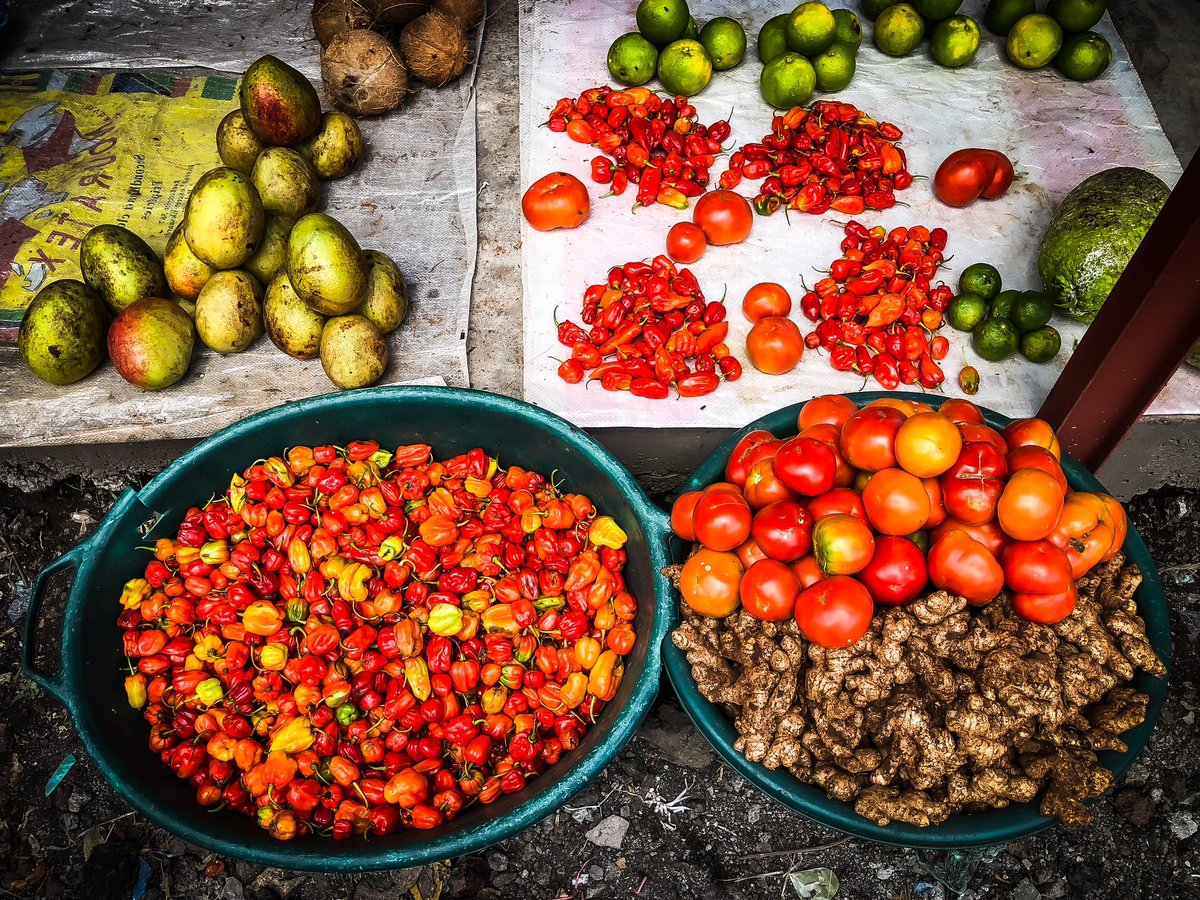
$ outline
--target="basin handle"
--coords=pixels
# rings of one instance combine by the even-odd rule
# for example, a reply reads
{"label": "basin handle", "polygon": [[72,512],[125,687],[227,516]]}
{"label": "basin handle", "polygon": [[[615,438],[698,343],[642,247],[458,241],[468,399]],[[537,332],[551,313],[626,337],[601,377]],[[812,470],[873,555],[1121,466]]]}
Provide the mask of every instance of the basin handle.
{"label": "basin handle", "polygon": [[66,627],[65,620],[59,636],[60,644],[60,672],[55,676],[40,670],[35,663],[35,642],[40,609],[50,579],[58,572],[67,568],[77,568],[90,542],[85,541],[65,553],[44,567],[36,576],[31,587],[22,646],[21,665],[26,675],[66,707],[73,708],[62,671],[61,643]]}

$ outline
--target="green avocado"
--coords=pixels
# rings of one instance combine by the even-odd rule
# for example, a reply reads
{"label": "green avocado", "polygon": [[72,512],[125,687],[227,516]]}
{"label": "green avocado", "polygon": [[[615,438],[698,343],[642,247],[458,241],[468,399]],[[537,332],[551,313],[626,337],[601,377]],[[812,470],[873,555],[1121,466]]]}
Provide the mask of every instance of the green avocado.
{"label": "green avocado", "polygon": [[1157,176],[1136,168],[1120,167],[1103,171],[1087,179],[1070,192],[1051,222],[1038,252],[1038,267],[1045,291],[1066,314],[1086,322],[1094,318],[1169,195],[1169,188]]}

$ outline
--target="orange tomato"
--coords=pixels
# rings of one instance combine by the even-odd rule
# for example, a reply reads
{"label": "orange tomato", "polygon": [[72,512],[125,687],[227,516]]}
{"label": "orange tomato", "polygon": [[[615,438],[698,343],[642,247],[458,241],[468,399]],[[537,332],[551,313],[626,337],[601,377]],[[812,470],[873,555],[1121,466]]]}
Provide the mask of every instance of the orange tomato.
{"label": "orange tomato", "polygon": [[735,553],[743,565],[748,569],[756,562],[768,558],[756,541],[751,537],[735,549]]}
{"label": "orange tomato", "polygon": [[790,564],[790,568],[799,581],[801,589],[807,588],[818,581],[827,577],[821,569],[815,557],[810,554]]}
{"label": "orange tomato", "polygon": [[1057,459],[1061,459],[1061,449],[1058,438],[1051,426],[1043,420],[1035,418],[1014,421],[1004,428],[1002,434],[1009,447],[1013,448],[1029,445],[1040,446],[1050,451]]}
{"label": "orange tomato", "polygon": [[1001,526],[1010,537],[1023,541],[1036,541],[1049,535],[1057,523],[1064,504],[1065,493],[1053,476],[1039,469],[1022,469],[1012,474],[1004,488],[997,504],[997,517]]}
{"label": "orange tomato", "polygon": [[1053,476],[1065,492],[1069,489],[1067,481],[1058,458],[1048,450],[1040,446],[1032,445],[1022,445],[1014,448],[1008,453],[1006,461],[1010,471],[1014,472],[1025,468],[1035,468],[1044,471]]}
{"label": "orange tomato", "polygon": [[833,514],[817,520],[813,528],[812,538],[815,557],[821,570],[828,575],[850,575],[859,571],[867,565],[874,551],[874,540],[871,530],[861,519],[849,514]]}
{"label": "orange tomato", "polygon": [[780,375],[792,370],[803,356],[804,344],[800,330],[792,320],[782,317],[772,316],[758,320],[746,337],[746,348],[749,359],[756,369],[770,375]]}
{"label": "orange tomato", "polygon": [[929,579],[939,589],[961,596],[974,606],[988,603],[998,595],[1004,586],[1004,572],[994,555],[982,544],[962,530],[953,530],[946,533],[932,544],[927,558]]}
{"label": "orange tomato", "polygon": [[693,212],[693,220],[704,232],[709,243],[717,246],[740,243],[749,235],[753,224],[753,211],[749,202],[739,194],[726,190],[717,190],[706,193],[697,200]]}
{"label": "orange tomato", "polygon": [[931,544],[936,542],[951,531],[959,530],[965,532],[973,539],[984,545],[993,556],[998,559],[1006,545],[1010,543],[1010,539],[1001,528],[998,522],[994,519],[982,525],[970,525],[952,517],[947,517],[943,522],[931,531],[929,537]]}
{"label": "orange tomato", "polygon": [[1065,551],[1071,564],[1073,578],[1078,579],[1103,560],[1113,546],[1115,533],[1108,508],[1099,494],[1087,492],[1070,492],[1066,495],[1061,515],[1047,539]]}
{"label": "orange tomato", "polygon": [[743,298],[742,309],[745,316],[752,323],[767,317],[788,317],[792,307],[792,302],[789,292],[781,285],[774,282],[764,282],[753,285]]}
{"label": "orange tomato", "polygon": [[1114,497],[1104,494],[1098,494],[1108,511],[1114,534],[1112,548],[1104,555],[1102,562],[1110,559],[1122,550],[1127,536],[1128,522],[1124,508]]}
{"label": "orange tomato", "polygon": [[798,417],[797,427],[800,432],[816,425],[825,424],[836,426],[839,430],[845,422],[858,408],[854,402],[843,395],[821,395],[810,400],[802,407]]}
{"label": "orange tomato", "polygon": [[910,534],[923,528],[927,523],[930,511],[929,497],[920,478],[900,468],[887,468],[879,471],[872,475],[863,492],[863,501],[869,521],[875,530],[887,535],[900,536]]}
{"label": "orange tomato", "polygon": [[899,398],[891,397],[883,397],[870,402],[867,407],[882,407],[895,409],[904,414],[906,418],[914,414],[918,411],[916,405],[911,401]]}
{"label": "orange tomato", "polygon": [[939,407],[938,411],[952,420],[955,424],[972,423],[984,426],[985,421],[982,413],[978,406],[969,401],[957,398],[952,398],[947,400]]}
{"label": "orange tomato", "polygon": [[666,241],[667,254],[676,262],[690,264],[700,260],[707,248],[707,239],[702,229],[693,223],[683,222],[678,222],[669,229]]}
{"label": "orange tomato", "polygon": [[940,481],[936,478],[921,479],[930,503],[930,512],[924,528],[933,528],[941,524],[947,517],[947,512],[944,505]]}
{"label": "orange tomato", "polygon": [[684,540],[689,541],[696,541],[696,536],[692,519],[696,505],[703,495],[702,491],[692,491],[680,495],[673,504],[671,512],[671,523],[674,533]]}
{"label": "orange tomato", "polygon": [[757,510],[780,500],[797,500],[800,496],[780,480],[775,472],[773,459],[767,458],[752,465],[743,490],[744,497],[752,509]]}
{"label": "orange tomato", "polygon": [[840,437],[841,429],[840,425],[825,423],[816,423],[803,428],[796,437],[812,438],[827,444],[834,452],[836,466],[834,480],[834,487],[847,487],[853,483],[856,471],[844,458],[840,449]]}
{"label": "orange tomato", "polygon": [[859,410],[849,416],[843,426],[839,444],[842,455],[851,466],[869,471],[875,471],[896,466],[897,462],[894,447],[896,435],[907,418],[906,414],[892,406],[872,405]]}
{"label": "orange tomato", "polygon": [[958,428],[949,418],[937,412],[919,412],[908,418],[898,430],[895,441],[895,453],[897,461],[902,468],[919,478],[935,477],[948,469],[957,459],[962,447],[963,440]]}
{"label": "orange tomato", "polygon": [[988,426],[969,423],[959,423],[959,429],[964,443],[973,442],[991,443],[1003,456],[1009,452],[1009,446],[1001,434]]}
{"label": "orange tomato", "polygon": [[861,493],[849,488],[835,488],[819,497],[813,498],[808,502],[808,512],[813,521],[828,515],[839,514],[847,514],[855,516],[865,523],[867,519],[866,511],[862,501]]}
{"label": "orange tomato", "polygon": [[522,198],[522,210],[525,218],[534,229],[541,231],[551,231],[557,229],[573,229],[583,223],[588,217],[590,210],[590,201],[586,186],[577,178],[569,173],[555,172],[538,179],[527,190]]}
{"label": "orange tomato", "polygon": [[735,554],[701,548],[685,562],[680,579],[680,590],[686,604],[698,614],[715,617],[724,617],[734,612],[739,606],[739,586],[745,568]]}

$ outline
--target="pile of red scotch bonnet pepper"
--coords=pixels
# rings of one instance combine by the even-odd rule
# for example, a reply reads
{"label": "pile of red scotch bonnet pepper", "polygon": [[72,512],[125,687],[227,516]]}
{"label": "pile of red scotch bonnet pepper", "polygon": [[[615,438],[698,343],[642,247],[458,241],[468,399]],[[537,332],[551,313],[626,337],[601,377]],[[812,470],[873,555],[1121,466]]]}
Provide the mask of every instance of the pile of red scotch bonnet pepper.
{"label": "pile of red scotch bonnet pepper", "polygon": [[696,110],[685,97],[663,98],[641,86],[617,90],[605,85],[586,90],[577,98],[562,98],[553,106],[547,125],[552,131],[565,132],[572,140],[597,147],[606,155],[592,159],[591,174],[594,182],[610,185],[611,194],[623,194],[631,183],[637,187],[637,205],[647,206],[657,203],[685,210],[690,199],[706,192],[710,181],[709,171],[732,129],[727,121],[717,121],[708,127],[696,121]]}
{"label": "pile of red scotch bonnet pepper", "polygon": [[481,449],[438,462],[424,443],[386,452],[373,440],[346,446],[298,447],[247,467],[220,497],[187,512],[174,539],[159,539],[142,576],[125,583],[118,620],[130,669],[125,685],[129,701],[150,722],[150,746],[176,774],[194,786],[199,805],[251,814],[277,839],[315,832],[337,838],[437,827],[468,806],[517,792],[576,746],[621,684],[624,657],[634,648],[637,604],[623,582],[626,534],[583,495],[562,493],[552,480],[516,466],[502,468]]}
{"label": "pile of red scotch bonnet pepper", "polygon": [[583,295],[582,320],[589,330],[568,320],[557,324],[558,342],[571,349],[571,356],[560,364],[557,375],[568,383],[599,381],[605,391],[625,391],[647,399],[666,399],[672,385],[680,397],[699,397],[713,392],[722,380],[735,381],[742,375],[742,367],[724,342],[728,333],[727,308],[718,301],[707,301],[690,269],[676,267],[668,257],[659,255],[649,262],[635,261],[611,268],[605,282],[589,286]]}
{"label": "pile of red scotch bonnet pepper", "polygon": [[908,604],[931,588],[960,596],[974,606],[986,606],[1006,592],[1017,614],[1031,621],[1051,625],[1073,614],[1077,600],[1076,580],[1121,551],[1128,526],[1122,505],[1108,494],[1070,490],[1061,466],[1059,441],[1050,425],[1039,419],[1015,420],[1000,432],[988,426],[980,409],[966,400],[949,399],[937,410],[917,399],[881,398],[860,409],[849,397],[829,395],[812,399],[800,409],[795,436],[781,437],[759,429],[746,434],[732,450],[722,481],[680,496],[672,508],[672,526],[677,536],[697,544],[679,576],[684,603],[699,614],[722,618],[742,607],[762,621],[795,619],[804,637],[824,647],[847,647],[867,633],[876,607]]}
{"label": "pile of red scotch bonnet pepper", "polygon": [[843,256],[832,263],[828,274],[801,298],[804,315],[819,324],[805,337],[806,347],[826,349],[833,368],[870,377],[886,389],[919,383],[923,388],[934,389],[944,381],[944,372],[937,363],[948,355],[949,340],[934,333],[943,326],[943,313],[954,294],[945,284],[930,284],[943,262],[948,235],[944,228],[900,227],[888,231],[881,226],[868,227],[851,220],[844,228]]}

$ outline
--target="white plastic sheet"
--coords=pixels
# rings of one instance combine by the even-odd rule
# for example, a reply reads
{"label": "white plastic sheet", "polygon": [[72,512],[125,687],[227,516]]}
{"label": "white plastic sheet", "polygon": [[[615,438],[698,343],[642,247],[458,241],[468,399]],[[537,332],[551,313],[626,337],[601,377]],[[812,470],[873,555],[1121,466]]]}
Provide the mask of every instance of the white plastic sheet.
{"label": "white plastic sheet", "polygon": [[[871,43],[872,24],[864,19],[864,41],[853,83],[835,96],[901,128],[911,171],[929,176],[952,150],[972,146],[1000,149],[1014,161],[1018,180],[1004,198],[955,210],[938,203],[923,180],[897,196],[908,206],[858,218],[868,224],[942,226],[949,230],[951,261],[940,276],[953,287],[964,266],[982,260],[998,266],[1006,288],[1039,288],[1035,253],[1051,216],[1067,192],[1086,177],[1112,166],[1139,166],[1174,184],[1181,170],[1118,35],[1107,16],[1098,27],[1114,46],[1114,62],[1104,77],[1086,85],[1068,81],[1052,68],[1026,72],[1007,63],[1001,40],[987,33],[974,63],[958,71],[941,68],[922,48],[903,60],[884,56]],[[668,227],[689,214],[658,206],[631,214],[632,196],[598,199],[605,189],[589,181],[589,162],[599,152],[540,126],[555,100],[610,81],[604,58],[611,40],[634,27],[634,0],[541,0],[521,19],[522,184],[555,170],[570,171],[592,186],[592,217],[576,231],[540,233],[524,227],[525,396],[583,426],[739,426],[780,406],[823,393],[862,389],[861,376],[833,371],[825,355],[809,351],[795,370],[781,377],[764,376],[745,363],[745,377],[704,398],[654,401],[562,383],[554,371],[567,350],[556,342],[553,317],[578,319],[584,288],[603,279],[609,266],[662,253]],[[839,216],[756,217],[753,232],[743,245],[711,248],[692,268],[709,300],[725,297],[730,310],[729,346],[743,359],[747,324],[739,303],[749,286],[764,280],[780,281],[793,293],[793,317],[806,333],[812,326],[798,309],[801,276],[811,284],[839,253],[842,232],[831,220]],[[691,9],[699,21],[718,15],[737,16],[750,35],[746,60],[735,70],[715,74],[709,87],[694,100],[700,121],[711,122],[733,113],[733,143],[740,145],[768,134],[772,112],[758,94],[757,28],[791,3],[696,0]],[[945,364],[948,396],[961,395],[954,379],[965,358],[982,373],[978,402],[1009,414],[1028,415],[1041,404],[1084,329],[1080,324],[1056,315],[1064,350],[1050,365],[1031,365],[1018,356],[999,364],[982,361],[970,349],[968,335],[944,328],[952,347]],[[1185,366],[1151,411],[1196,412],[1200,375]],[[981,19],[985,0],[967,0],[961,11]],[[752,195],[757,182],[742,182],[741,192]],[[726,167],[719,159],[713,177]]]}
{"label": "white plastic sheet", "polygon": [[[382,382],[467,383],[466,344],[471,287],[476,257],[476,115],[473,68],[453,85],[435,91],[413,83],[414,91],[400,111],[360,121],[366,147],[363,161],[351,176],[324,186],[324,209],[346,224],[362,245],[391,254],[410,281],[414,303],[407,323],[390,337],[391,362]],[[241,71],[256,58],[269,52],[302,70],[319,87],[319,48],[309,24],[310,0],[211,0],[200,5],[164,0],[101,0],[84,4],[67,0],[34,0],[15,7],[7,52],[0,60],[4,70],[85,68],[102,71],[151,69]],[[0,446],[122,441],[203,436],[254,411],[333,389],[318,361],[300,362],[284,356],[264,337],[245,353],[225,358],[199,348],[187,377],[171,389],[148,395],[125,383],[108,364],[78,384],[64,389],[40,383],[24,372],[13,346],[0,346]],[[161,251],[166,233],[150,243]],[[211,144],[200,151],[214,156]]]}

